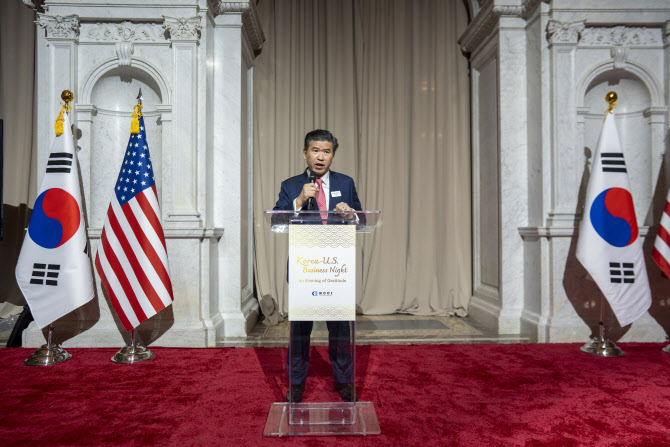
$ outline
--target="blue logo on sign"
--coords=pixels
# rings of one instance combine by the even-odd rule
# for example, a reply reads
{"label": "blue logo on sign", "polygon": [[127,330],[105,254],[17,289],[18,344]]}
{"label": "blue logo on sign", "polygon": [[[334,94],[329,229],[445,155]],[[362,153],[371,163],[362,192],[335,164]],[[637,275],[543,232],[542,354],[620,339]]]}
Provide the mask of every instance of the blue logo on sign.
{"label": "blue logo on sign", "polygon": [[312,296],[318,296],[318,292],[317,291],[313,291],[312,294]]}

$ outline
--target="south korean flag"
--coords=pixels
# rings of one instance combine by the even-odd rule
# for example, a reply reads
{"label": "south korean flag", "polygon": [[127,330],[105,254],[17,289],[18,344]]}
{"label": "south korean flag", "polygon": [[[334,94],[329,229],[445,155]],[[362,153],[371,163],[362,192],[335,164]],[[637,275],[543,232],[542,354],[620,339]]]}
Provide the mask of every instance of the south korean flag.
{"label": "south korean flag", "polygon": [[76,154],[68,115],[64,113],[64,132],[55,138],[25,237],[15,271],[18,284],[25,297],[37,325],[42,328],[94,298],[94,287],[91,264],[85,230]]}
{"label": "south korean flag", "polygon": [[651,302],[651,295],[643,251],[643,245],[639,233],[625,160],[613,114],[607,114],[593,159],[591,174],[587,189],[585,205],[576,252],[577,257],[595,281],[610,304],[621,326],[625,326],[633,322],[649,309]]}

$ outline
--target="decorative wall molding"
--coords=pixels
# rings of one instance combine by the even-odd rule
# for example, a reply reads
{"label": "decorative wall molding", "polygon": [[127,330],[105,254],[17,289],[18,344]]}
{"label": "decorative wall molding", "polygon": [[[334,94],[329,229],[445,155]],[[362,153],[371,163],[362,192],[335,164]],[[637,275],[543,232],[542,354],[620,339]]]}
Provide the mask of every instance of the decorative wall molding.
{"label": "decorative wall molding", "polygon": [[581,35],[585,28],[585,21],[570,22],[570,23],[556,21],[554,20],[550,20],[547,25],[547,39],[550,44],[578,44]]}
{"label": "decorative wall molding", "polygon": [[664,44],[669,45],[670,45],[670,21],[666,21],[663,27],[663,40]]}
{"label": "decorative wall molding", "polygon": [[[182,229],[164,228],[164,234],[166,239],[218,239],[222,237],[224,233],[224,228]],[[90,239],[101,239],[102,228],[92,228],[88,227],[87,232]]]}
{"label": "decorative wall molding", "polygon": [[236,1],[231,2],[222,0],[209,0],[210,7],[214,16],[225,14],[242,14],[242,22],[250,41],[253,50],[256,55],[259,54],[265,41],[265,36],[263,32],[257,10],[255,5],[255,1],[244,2]]}
{"label": "decorative wall molding", "polygon": [[497,24],[501,16],[509,16],[527,19],[529,16],[541,2],[547,2],[550,0],[524,0],[521,5],[495,5],[493,0],[484,3],[480,1],[481,9],[459,41],[464,52],[471,52],[475,50],[487,36],[489,36]]}
{"label": "decorative wall molding", "polygon": [[[519,234],[524,240],[533,241],[542,238],[567,237],[572,237],[578,235],[578,224],[574,226],[549,226],[527,227],[518,227]],[[639,226],[639,233],[640,237],[645,237],[653,227],[645,226]]]}
{"label": "decorative wall molding", "polygon": [[200,38],[200,33],[202,28],[200,16],[188,17],[173,17],[163,16],[164,22],[162,26],[169,33],[171,41],[198,41]]}
{"label": "decorative wall molding", "polygon": [[660,28],[651,28],[617,26],[613,27],[588,27],[581,32],[581,37],[579,41],[579,46],[617,46],[621,45],[630,46],[658,46],[662,45],[663,36]]}
{"label": "decorative wall molding", "polygon": [[[105,60],[94,66],[92,70],[90,71],[80,79],[79,97],[82,104],[92,104],[92,95],[93,89],[97,82],[109,71],[119,66],[119,57]],[[160,93],[160,97],[162,105],[157,105],[157,109],[170,106],[162,106],[172,104],[172,90],[168,81],[168,77],[156,66],[152,63],[140,57],[135,56],[132,61],[134,68],[145,72],[153,79],[157,82]],[[163,116],[172,109],[163,111]]]}
{"label": "decorative wall molding", "polygon": [[131,66],[132,59],[132,55],[134,52],[134,45],[129,42],[118,42],[116,45],[116,53],[119,59],[119,66]]}
{"label": "decorative wall molding", "polygon": [[43,6],[44,0],[22,0],[22,3],[27,7],[35,11],[39,10],[43,10]]}
{"label": "decorative wall molding", "polygon": [[79,18],[77,15],[61,16],[60,15],[54,16],[38,13],[38,19],[35,23],[46,30],[47,38],[63,38],[74,39],[79,36]]}
{"label": "decorative wall molding", "polygon": [[109,41],[123,42],[146,41],[164,41],[165,39],[163,27],[159,24],[143,23],[133,23],[129,21],[118,23],[98,23],[85,25],[87,30],[85,36],[88,40],[100,42]]}

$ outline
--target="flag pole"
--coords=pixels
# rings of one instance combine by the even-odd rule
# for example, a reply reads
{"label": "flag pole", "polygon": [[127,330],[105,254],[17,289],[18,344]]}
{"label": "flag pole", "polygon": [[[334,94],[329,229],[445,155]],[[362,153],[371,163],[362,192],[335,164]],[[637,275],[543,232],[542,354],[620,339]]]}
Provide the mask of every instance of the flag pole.
{"label": "flag pole", "polygon": [[[155,354],[142,344],[136,342],[136,336],[134,327],[130,333],[130,345],[127,345],[120,349],[111,359],[112,362],[123,364],[128,364],[137,363],[155,358]],[[140,87],[137,98],[137,104],[141,107],[143,97]]]}
{"label": "flag pole", "polygon": [[54,345],[52,343],[52,332],[55,330],[50,323],[47,330],[47,344],[43,345],[34,352],[29,358],[24,361],[24,365],[29,366],[47,366],[63,362],[68,360],[73,356],[61,348],[58,344]]}
{"label": "flag pole", "polygon": [[[580,348],[581,351],[587,353],[607,357],[615,357],[625,355],[625,353],[612,341],[605,339],[605,306],[604,297],[601,292],[600,306],[599,337],[595,337]],[[609,106],[605,113],[606,118],[608,113],[612,113],[613,108],[617,106],[616,102],[618,98],[616,92],[607,92],[605,99]]]}
{"label": "flag pole", "polygon": [[[55,329],[50,323],[47,330],[47,344],[40,347],[24,361],[24,365],[29,366],[46,366],[56,364],[69,360],[73,356],[57,345],[52,345],[52,334]],[[70,108],[69,104],[73,99],[73,93],[67,89],[61,92],[61,98],[65,103],[64,108],[61,112],[69,113]]]}

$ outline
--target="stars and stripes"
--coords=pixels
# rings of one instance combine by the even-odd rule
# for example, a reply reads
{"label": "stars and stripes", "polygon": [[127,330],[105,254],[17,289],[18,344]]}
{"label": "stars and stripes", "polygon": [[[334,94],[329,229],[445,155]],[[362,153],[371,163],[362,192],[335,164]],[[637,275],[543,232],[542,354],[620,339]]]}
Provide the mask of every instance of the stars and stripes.
{"label": "stars and stripes", "polygon": [[657,236],[655,240],[654,247],[652,253],[652,258],[667,277],[670,278],[670,192],[669,190],[664,210],[660,223]]}
{"label": "stars and stripes", "polygon": [[139,117],[140,133],[131,135],[107,214],[95,263],[103,285],[122,324],[128,332],[172,303],[173,298],[164,233],[162,228],[153,168],[151,162],[143,118]]}

